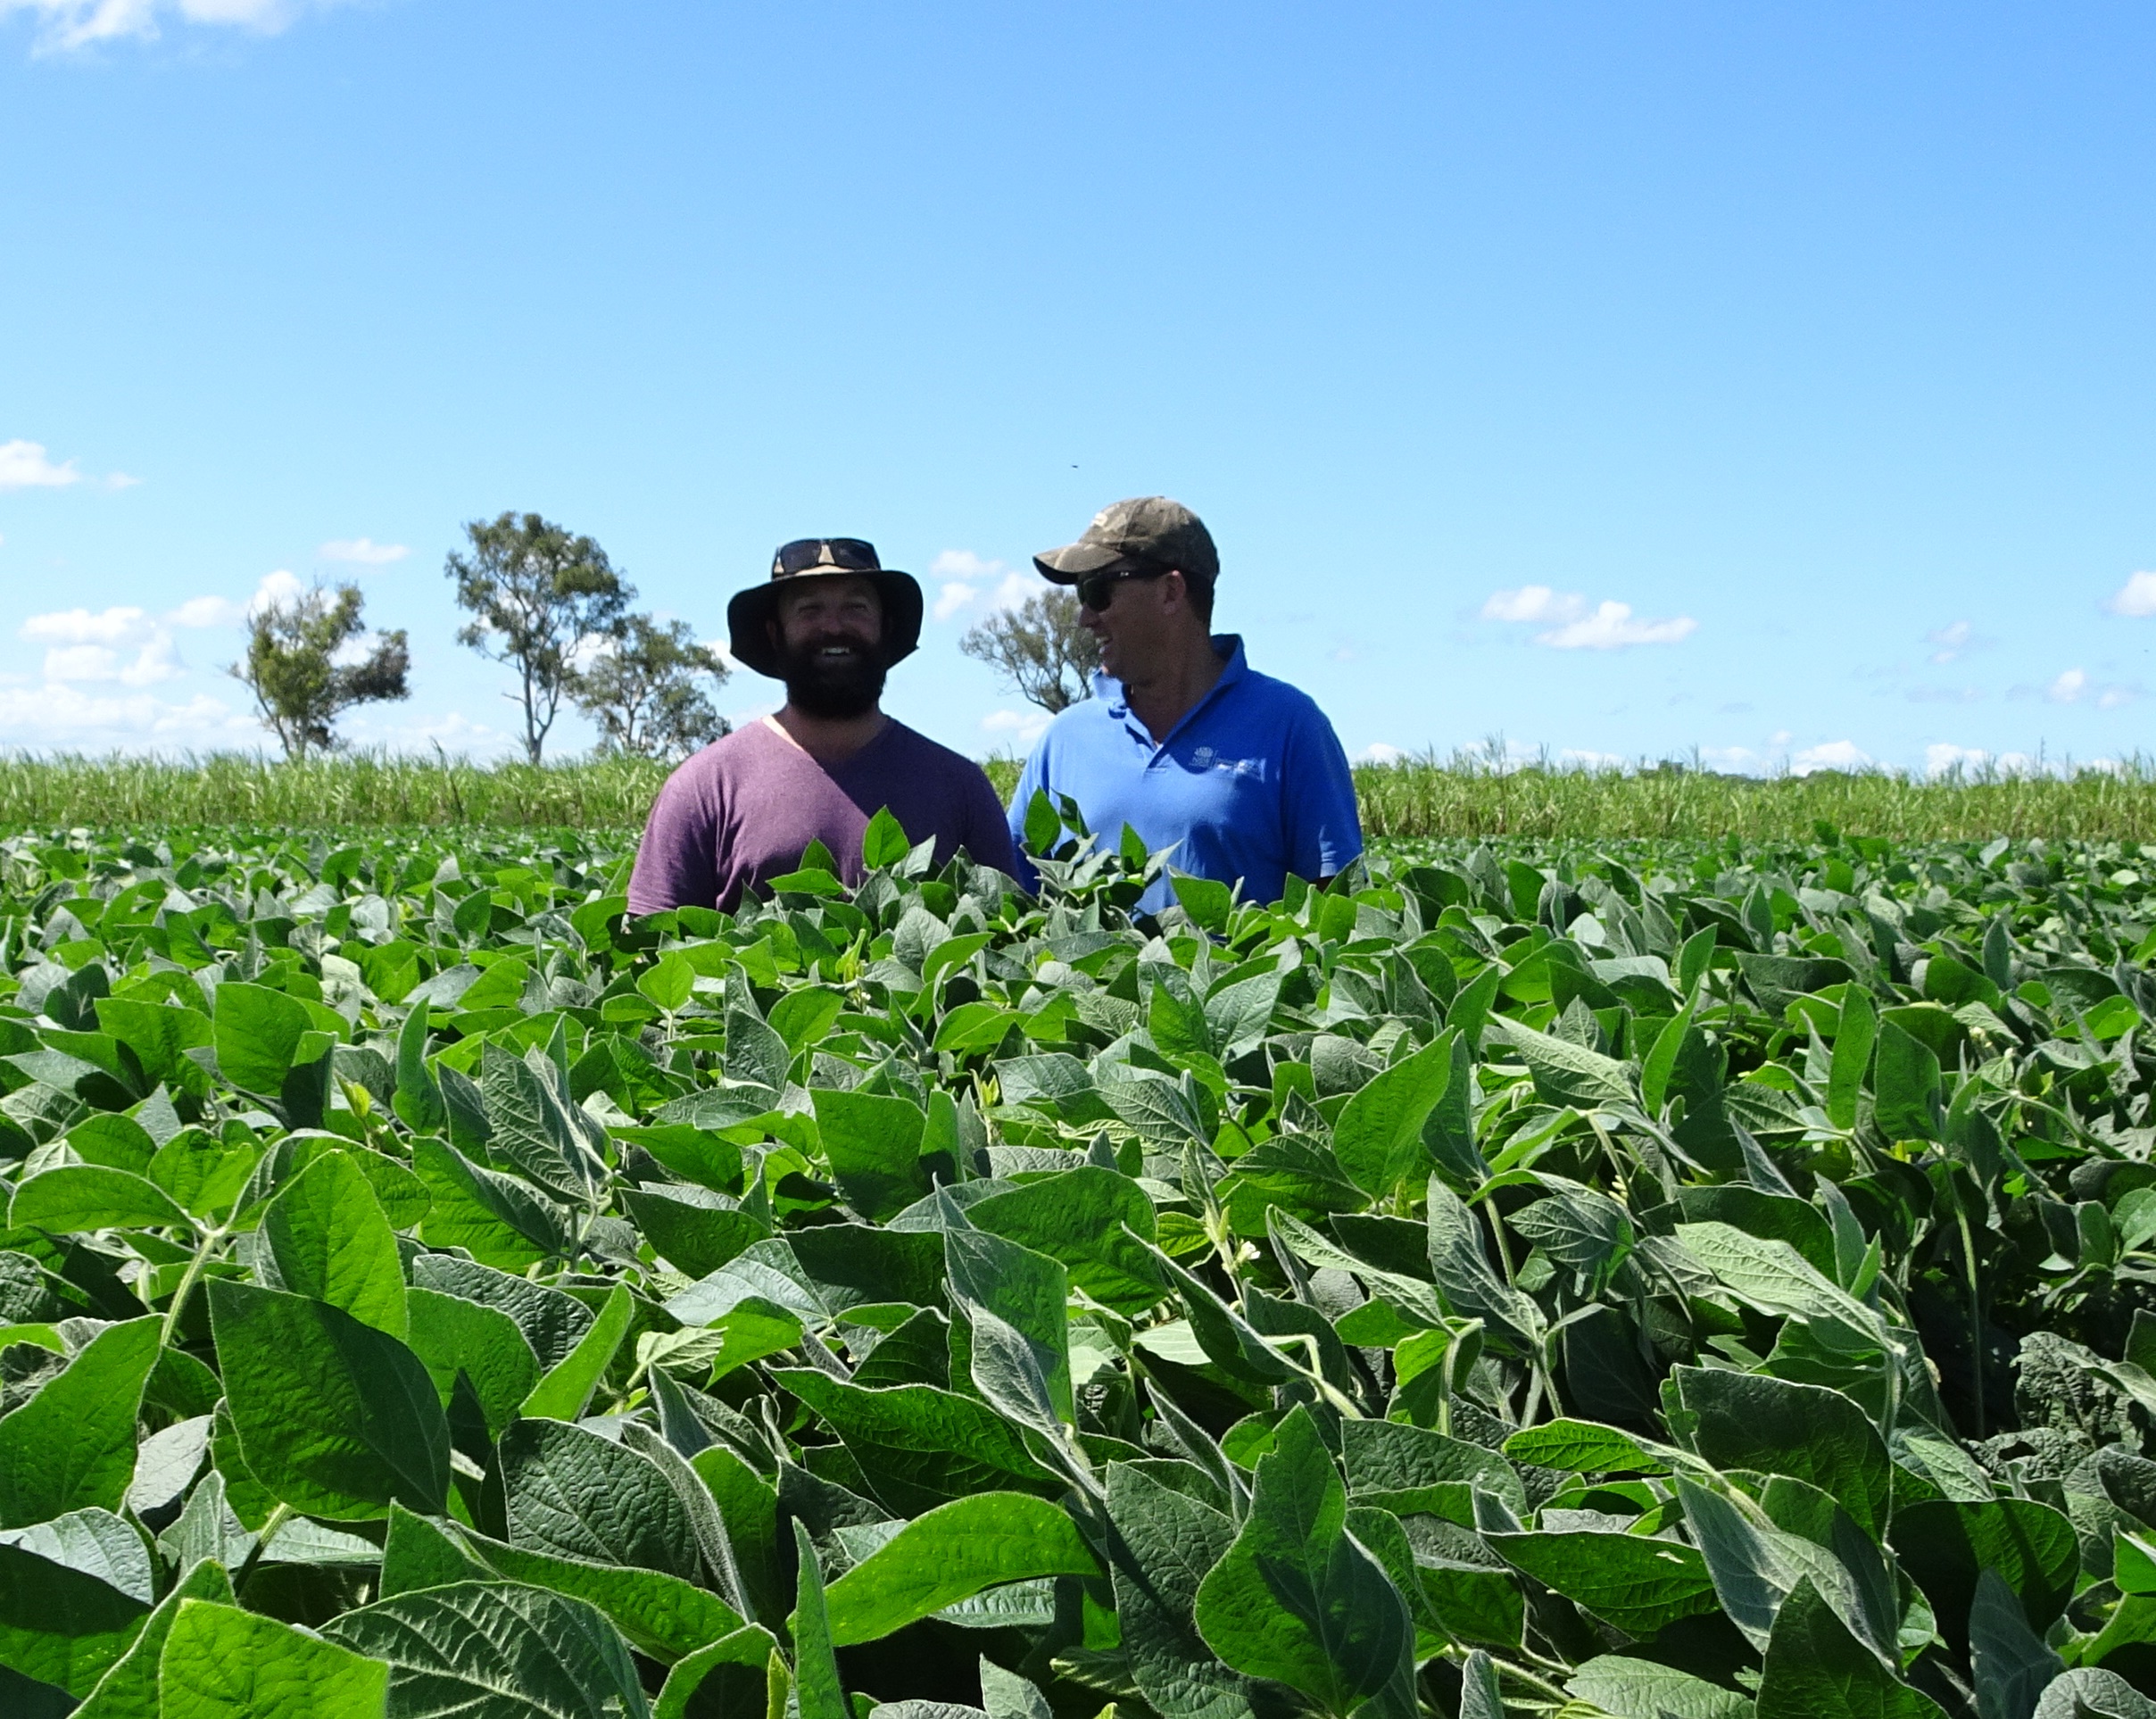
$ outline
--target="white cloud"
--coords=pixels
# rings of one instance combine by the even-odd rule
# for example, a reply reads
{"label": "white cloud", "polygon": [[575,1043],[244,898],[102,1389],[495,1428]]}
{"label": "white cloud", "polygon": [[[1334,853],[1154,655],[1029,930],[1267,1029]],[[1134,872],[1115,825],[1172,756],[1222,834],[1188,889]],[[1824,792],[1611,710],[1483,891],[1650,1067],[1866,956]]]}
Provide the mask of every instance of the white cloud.
{"label": "white cloud", "polygon": [[1480,610],[1482,619],[1512,623],[1544,624],[1551,629],[1534,635],[1533,644],[1553,649],[1613,650],[1639,645],[1679,643],[1695,630],[1697,623],[1689,616],[1652,620],[1636,619],[1629,604],[1605,600],[1590,610],[1583,594],[1558,593],[1547,585],[1533,585],[1494,592]]}
{"label": "white cloud", "polygon": [[436,716],[414,716],[402,706],[386,705],[356,709],[339,726],[352,745],[403,753],[431,753],[437,744],[445,753],[473,755],[485,759],[520,752],[521,741],[512,734],[474,720],[457,710]]}
{"label": "white cloud", "polygon": [[2156,571],[2141,570],[2132,573],[2123,586],[2103,603],[2108,611],[2119,616],[2138,618],[2156,615]]}
{"label": "white cloud", "polygon": [[1848,740],[1840,740],[1798,751],[1789,760],[1793,774],[1803,776],[1820,770],[1856,770],[1868,767],[1873,760]]}
{"label": "white cloud", "polygon": [[306,592],[308,586],[288,569],[277,569],[264,576],[246,605],[246,613],[251,616],[272,608],[281,608],[292,604]]}
{"label": "white cloud", "polygon": [[1397,763],[1409,755],[1405,749],[1389,743],[1375,742],[1364,748],[1354,756],[1353,762],[1362,764],[1390,765]]}
{"label": "white cloud", "polygon": [[936,622],[948,622],[974,604],[992,581],[994,589],[988,591],[983,613],[991,614],[1016,608],[1042,587],[1040,579],[1009,569],[1005,562],[984,558],[969,550],[947,550],[939,553],[929,565],[929,576],[941,583],[931,612]]}
{"label": "white cloud", "polygon": [[947,622],[960,610],[970,604],[977,594],[977,587],[964,581],[953,580],[942,585],[932,610],[933,617],[938,622]]}
{"label": "white cloud", "polygon": [[135,606],[116,606],[94,613],[83,608],[30,616],[21,627],[20,636],[32,642],[52,644],[89,644],[119,645],[141,642],[153,633],[156,625],[145,610]]}
{"label": "white cloud", "polygon": [[[37,487],[64,487],[82,480],[72,460],[56,465],[48,457],[44,444],[19,439],[0,443],[0,491]],[[20,0],[0,0],[1,9]]]}
{"label": "white cloud", "polygon": [[408,546],[401,544],[378,544],[365,537],[346,540],[334,540],[322,544],[317,552],[319,560],[370,566],[386,565],[406,559],[410,552]]}
{"label": "white cloud", "polygon": [[1971,622],[1962,619],[1925,635],[1925,642],[1937,647],[1928,659],[1934,665],[1944,665],[1956,660],[1968,652],[1986,646],[1995,642],[1976,634]]}
{"label": "white cloud", "polygon": [[2090,678],[2084,669],[2077,667],[2063,671],[2045,690],[2044,695],[2050,702],[2067,703],[2077,702],[2089,688]]}
{"label": "white cloud", "polygon": [[1533,643],[1550,648],[1609,650],[1644,645],[1678,643],[1696,630],[1696,621],[1690,616],[1652,620],[1635,619],[1629,604],[1605,601],[1592,615],[1535,636]]}
{"label": "white cloud", "polygon": [[204,693],[180,703],[165,702],[145,693],[90,693],[70,685],[47,684],[44,685],[0,688],[0,742],[22,745],[134,751],[244,746],[260,743],[262,732],[252,718]]}
{"label": "white cloud", "polygon": [[236,627],[246,619],[246,606],[220,595],[203,595],[189,599],[168,614],[166,619],[171,625],[191,628]]}
{"label": "white cloud", "polygon": [[1482,619],[1508,622],[1563,623],[1578,619],[1586,613],[1586,601],[1580,594],[1558,594],[1548,585],[1532,585],[1519,588],[1495,592],[1485,602],[1480,613]]}
{"label": "white cloud", "polygon": [[1559,753],[1560,759],[1567,763],[1592,768],[1613,768],[1621,767],[1625,761],[1622,756],[1598,751],[1574,749],[1565,749]]}
{"label": "white cloud", "polygon": [[173,639],[164,625],[137,606],[114,606],[95,613],[80,608],[31,616],[19,628],[21,638],[48,645],[42,668],[46,681],[58,684],[114,681],[131,686],[145,686],[175,677],[186,672]]}
{"label": "white cloud", "polygon": [[38,43],[40,51],[69,50],[118,39],[153,39],[160,35],[161,20],[172,15],[192,24],[240,28],[261,34],[274,34],[289,26],[303,10],[336,4],[337,0],[0,0],[0,17],[21,11],[41,23]]}
{"label": "white cloud", "polygon": [[1030,745],[1046,728],[1051,718],[1047,711],[1030,708],[1024,710],[1002,709],[991,712],[982,719],[980,726],[984,732],[999,736],[1008,736],[1022,744]]}
{"label": "white cloud", "polygon": [[1702,748],[1699,752],[1700,760],[1712,768],[1723,773],[1746,773],[1759,761],[1758,754],[1749,748],[1738,746],[1720,748]]}
{"label": "white cloud", "polygon": [[1941,743],[1926,746],[1926,774],[1936,776],[1959,770],[1967,775],[2022,776],[2036,773],[2036,760],[2025,752],[1992,753],[1986,750]]}

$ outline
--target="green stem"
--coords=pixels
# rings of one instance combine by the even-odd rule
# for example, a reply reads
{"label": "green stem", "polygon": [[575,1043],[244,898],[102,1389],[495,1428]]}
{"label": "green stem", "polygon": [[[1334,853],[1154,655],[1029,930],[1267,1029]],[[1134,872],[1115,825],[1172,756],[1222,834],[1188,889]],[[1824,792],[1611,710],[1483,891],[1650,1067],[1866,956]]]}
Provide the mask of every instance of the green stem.
{"label": "green stem", "polygon": [[1957,1196],[1954,1211],[1963,1253],[1969,1313],[1972,1376],[1973,1437],[1979,1441],[1986,1437],[1986,1414],[1984,1396],[1984,1345],[1981,1332],[1981,1300],[1978,1270],[1975,1255],[1972,1233],[1964,1202]]}
{"label": "green stem", "polygon": [[175,1290],[160,1333],[160,1348],[170,1346],[178,1330],[179,1320],[188,1297],[205,1267],[211,1256],[226,1238],[227,1231],[220,1227],[210,1231],[201,1243]]}
{"label": "green stem", "polygon": [[1570,1704],[1572,1698],[1559,1687],[1538,1675],[1513,1664],[1493,1656],[1489,1663],[1497,1672],[1509,1676],[1563,1705]]}
{"label": "green stem", "polygon": [[254,1546],[249,1552],[233,1582],[235,1596],[243,1595],[247,1583],[274,1536],[295,1513],[288,1504],[280,1502],[275,1507],[260,1531]]}

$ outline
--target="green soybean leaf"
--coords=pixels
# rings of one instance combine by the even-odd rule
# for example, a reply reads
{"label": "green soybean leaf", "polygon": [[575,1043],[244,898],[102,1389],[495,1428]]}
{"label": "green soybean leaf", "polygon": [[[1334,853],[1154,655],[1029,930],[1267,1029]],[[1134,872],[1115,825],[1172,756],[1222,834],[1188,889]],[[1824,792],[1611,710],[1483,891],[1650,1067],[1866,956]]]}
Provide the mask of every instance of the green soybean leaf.
{"label": "green soybean leaf", "polygon": [[547,1554],[599,1564],[652,1569],[692,1582],[701,1576],[698,1543],[687,1509],[656,1467],[643,1457],[593,1432],[554,1420],[526,1419],[514,1423],[501,1438],[499,1454],[511,1544]]}
{"label": "green soybean leaf", "polygon": [[2033,1499],[2010,1498],[1981,1502],[1929,1499],[1896,1510],[1889,1538],[1906,1574],[1924,1590],[1949,1641],[1962,1641],[1982,1570],[1994,1570],[2021,1601],[2028,1625],[2041,1635],[2060,1615],[2072,1593],[2079,1562],[2078,1542],[2070,1520],[2060,1511]]}
{"label": "green soybean leaf", "polygon": [[512,1420],[538,1382],[539,1367],[530,1346],[516,1322],[500,1309],[416,1286],[407,1291],[410,1347],[426,1367],[445,1408],[450,1403],[460,1372],[469,1379],[491,1434],[497,1435]]}
{"label": "green soybean leaf", "polygon": [[447,1128],[448,1117],[439,1083],[427,1061],[429,1019],[429,1009],[423,1003],[411,1006],[399,1032],[395,1067],[396,1085],[392,1102],[395,1114],[416,1134],[435,1134]]}
{"label": "green soybean leaf", "polygon": [[19,1547],[0,1543],[0,1665],[79,1697],[86,1696],[106,1670],[125,1652],[152,1609],[147,1602],[117,1590],[94,1575],[68,1567]]}
{"label": "green soybean leaf", "polygon": [[575,1349],[543,1376],[524,1402],[521,1411],[527,1417],[573,1421],[582,1416],[599,1383],[626,1338],[634,1316],[634,1303],[626,1285],[615,1284],[595,1319],[579,1340]]}
{"label": "green soybean leaf", "polygon": [[2019,1600],[1995,1570],[1985,1569],[1979,1576],[1969,1620],[1972,1682],[1976,1691],[1979,1719],[2032,1719],[2044,1690],[2065,1669],[2059,1657],[2029,1626]]}
{"label": "green soybean leaf", "polygon": [[164,1642],[160,1663],[160,1712],[162,1719],[376,1719],[385,1711],[389,1675],[387,1665],[271,1618],[209,1600],[184,1599]]}
{"label": "green soybean leaf", "polygon": [[400,1719],[529,1719],[535,1712],[552,1719],[647,1719],[649,1708],[630,1649],[599,1610],[571,1597],[517,1584],[474,1582],[404,1593],[344,1614],[321,1626],[325,1638],[389,1665],[389,1711]]}
{"label": "green soybean leaf", "polygon": [[[1781,1607],[1801,1582],[1810,1582],[1852,1632],[1869,1638],[1872,1631],[1856,1581],[1830,1550],[1802,1536],[1762,1525],[1722,1494],[1680,1477],[1676,1484],[1689,1525],[1713,1579],[1715,1592],[1729,1619],[1754,1647],[1764,1649]],[[1868,1649],[1883,1655],[1891,1644],[1869,1639]]]}
{"label": "green soybean leaf", "polygon": [[565,1249],[567,1238],[560,1208],[523,1182],[473,1165],[436,1137],[421,1137],[413,1143],[413,1166],[432,1199],[420,1233],[430,1248],[461,1248],[482,1264],[518,1275]]}
{"label": "green soybean leaf", "polygon": [[461,1541],[443,1526],[393,1504],[384,1547],[378,1588],[379,1598],[466,1581],[489,1579],[493,1573],[466,1550]]}
{"label": "green soybean leaf", "polygon": [[772,1376],[842,1438],[879,1499],[898,1515],[918,1515],[952,1499],[982,1491],[1016,1488],[1057,1497],[1068,1482],[1041,1466],[1030,1453],[1019,1428],[974,1398],[919,1383],[871,1390],[841,1381],[816,1369],[773,1369]]}
{"label": "green soybean leaf", "polygon": [[1515,1468],[1499,1453],[1430,1430],[1397,1422],[1363,1420],[1344,1423],[1341,1428],[1342,1463],[1352,1501],[1406,1515],[1436,1515],[1466,1526],[1474,1525],[1471,1493],[1477,1485],[1502,1499],[1517,1514],[1525,1514],[1529,1499]]}
{"label": "green soybean leaf", "polygon": [[213,1136],[197,1128],[189,1128],[169,1140],[156,1152],[148,1167],[147,1177],[194,1217],[206,1218],[223,1212],[243,1196],[263,1156],[262,1148],[243,1129]]}
{"label": "green soybean leaf", "polygon": [[710,1714],[751,1714],[767,1710],[767,1670],[776,1652],[776,1639],[762,1626],[750,1624],[688,1655],[673,1667],[652,1709],[653,1719],[701,1719]]}
{"label": "green soybean leaf", "polygon": [[944,1237],[952,1295],[964,1309],[972,1326],[970,1363],[973,1380],[985,1399],[1008,1416],[1057,1440],[1061,1425],[1075,1424],[1067,1326],[1068,1276],[1056,1260],[997,1235],[973,1230],[951,1230]]}
{"label": "green soybean leaf", "polygon": [[1943,1710],[1930,1698],[1903,1683],[1882,1665],[1877,1654],[1851,1633],[1809,1577],[1801,1578],[1780,1607],[1766,1648],[1764,1670],[1756,1705],[1756,1719],[1946,1719]]}
{"label": "green soybean leaf", "polygon": [[17,1528],[83,1508],[119,1509],[125,1499],[136,1465],[136,1422],[145,1387],[158,1358],[159,1319],[146,1317],[105,1327],[27,1403],[0,1419],[0,1527]]}
{"label": "green soybean leaf", "polygon": [[1892,1481],[1892,1464],[1885,1445],[1866,1414],[1843,1393],[1819,1386],[1728,1370],[1680,1367],[1673,1374],[1683,1407],[1697,1418],[1691,1435],[1697,1453],[1718,1468],[1754,1470],[1802,1479],[1840,1501],[1861,1526],[1878,1539],[1885,1530]]}
{"label": "green soybean leaf", "polygon": [[1381,1200],[1425,1164],[1422,1138],[1426,1120],[1445,1093],[1452,1075],[1452,1042],[1442,1037],[1402,1061],[1389,1067],[1350,1097],[1333,1126],[1333,1148],[1342,1167],[1361,1189]]}
{"label": "green soybean leaf", "polygon": [[1857,1119],[1860,1095],[1870,1065],[1878,1029],[1878,1011],[1869,992],[1861,985],[1849,985],[1844,995],[1829,1068],[1827,1109],[1829,1120],[1837,1129],[1853,1129]]}
{"label": "green soybean leaf", "polygon": [[1487,1542],[1516,1568],[1629,1634],[1646,1639],[1677,1619],[1715,1609],[1715,1586],[1699,1550],[1676,1542],[1612,1532],[1487,1532]]}
{"label": "green soybean leaf", "polygon": [[317,1158],[278,1193],[263,1212],[262,1225],[285,1289],[340,1308],[360,1321],[402,1341],[408,1333],[405,1283],[396,1238],[369,1183],[347,1152],[335,1151]]}
{"label": "green soybean leaf", "polygon": [[995,1585],[1044,1576],[1096,1574],[1099,1566],[1066,1512],[1040,1499],[1016,1492],[996,1492],[953,1501],[911,1521],[889,1540],[830,1585],[825,1598],[833,1644],[842,1647],[875,1640]]}
{"label": "green soybean leaf", "polygon": [[412,1265],[413,1284],[496,1308],[514,1320],[525,1336],[543,1372],[562,1362],[575,1349],[593,1323],[593,1313],[579,1300],[562,1291],[472,1261],[435,1254],[417,1257]]}
{"label": "green soybean leaf", "polygon": [[1875,1120],[1881,1132],[1893,1141],[1937,1139],[1940,1125],[1940,1063],[1934,1050],[1891,1019],[1882,1022],[1877,1041],[1875,1078]]}
{"label": "green soybean leaf", "polygon": [[834,1178],[850,1206],[873,1222],[884,1222],[929,1191],[929,1178],[919,1155],[926,1119],[923,1111],[908,1100],[854,1092],[817,1090],[811,1093],[819,1135]]}
{"label": "green soybean leaf", "polygon": [[1428,1183],[1428,1257],[1436,1284],[1452,1311],[1460,1316],[1483,1318],[1521,1349],[1531,1354],[1538,1345],[1546,1322],[1534,1301],[1498,1276],[1484,1252],[1481,1229],[1472,1212],[1434,1175]]}
{"label": "green soybean leaf", "polygon": [[1754,1719],[1752,1699],[1747,1695],[1656,1661],[1606,1654],[1585,1661],[1565,1683],[1566,1690],[1579,1699],[1621,1719]]}
{"label": "green soybean leaf", "polygon": [[1194,1613],[1200,1584],[1234,1541],[1234,1525],[1225,1514],[1180,1491],[1173,1490],[1132,1463],[1115,1463],[1107,1470],[1107,1507],[1117,1533],[1112,1548],[1111,1575],[1120,1627],[1132,1679],[1161,1719],[1242,1719],[1251,1712],[1244,1679],[1218,1662],[1194,1624]]}
{"label": "green soybean leaf", "polygon": [[1505,1440],[1504,1450],[1513,1461],[1580,1474],[1658,1474],[1667,1472],[1667,1464],[1638,1437],[1614,1427],[1571,1419],[1558,1419],[1514,1433]]}
{"label": "green soybean leaf", "polygon": [[111,1665],[74,1715],[72,1719],[158,1719],[160,1656],[182,1602],[192,1599],[231,1603],[233,1594],[229,1579],[221,1564],[200,1559],[187,1566],[178,1582],[145,1621],[124,1655]]}
{"label": "green soybean leaf", "polygon": [[1144,1243],[1156,1240],[1156,1208],[1135,1182],[1115,1171],[1096,1166],[1086,1166],[1030,1182],[969,1204],[966,1216],[975,1227],[1004,1237],[1061,1262],[1074,1287],[1116,1310],[1131,1314],[1157,1304],[1166,1289]]}
{"label": "green soybean leaf", "polygon": [[697,975],[693,966],[681,951],[675,950],[663,956],[659,961],[636,979],[636,989],[661,1010],[670,1014],[681,1009],[691,998]]}
{"label": "green soybean leaf", "polygon": [[651,1569],[611,1565],[563,1557],[496,1540],[468,1530],[462,1537],[470,1550],[499,1576],[586,1600],[606,1614],[634,1648],[663,1664],[670,1664],[741,1627],[742,1619],[717,1596],[678,1577]]}
{"label": "green soybean leaf", "polygon": [[1386,1690],[1412,1667],[1414,1632],[1406,1604],[1378,1561],[1346,1532],[1347,1491],[1306,1409],[1298,1408],[1276,1430],[1273,1449],[1258,1460],[1249,1512],[1232,1546],[1199,1584],[1195,1622],[1204,1639],[1226,1664],[1245,1673],[1286,1682],[1339,1715]]}
{"label": "green soybean leaf", "polygon": [[213,1042],[220,1075],[245,1091],[273,1098],[279,1094],[313,1023],[304,1005],[285,992],[253,984],[226,982],[217,987],[213,1020]]}
{"label": "green soybean leaf", "polygon": [[794,1677],[800,1719],[852,1719],[839,1675],[826,1609],[825,1590],[818,1561],[805,1524],[797,1517],[792,1524],[798,1564],[797,1602],[791,1622],[795,1648]]}
{"label": "green soybean leaf", "polygon": [[305,1514],[335,1521],[383,1516],[393,1501],[427,1515],[444,1512],[449,1475],[449,1429],[432,1382],[421,1362],[405,1345],[335,1307],[308,1298],[216,1279],[207,1286],[211,1321],[231,1415],[249,1473],[278,1499]]}
{"label": "green soybean leaf", "polygon": [[93,1165],[74,1165],[48,1169],[22,1182],[10,1203],[9,1222],[12,1227],[42,1229],[56,1234],[85,1233],[110,1228],[185,1225],[187,1215],[163,1190],[146,1178],[124,1170]]}
{"label": "green soybean leaf", "polygon": [[1547,1103],[1585,1109],[1612,1106],[1633,1107],[1638,1102],[1629,1066],[1566,1040],[1542,1034],[1513,1022],[1501,1023],[1506,1039],[1527,1062],[1538,1096]]}
{"label": "green soybean leaf", "polygon": [[2036,1719],[2156,1719],[2156,1703],[2143,1696],[2117,1673],[2100,1669],[2077,1668],[2064,1673],[2045,1690],[2036,1709]]}
{"label": "green soybean leaf", "polygon": [[639,1231],[666,1261],[688,1275],[701,1278],[716,1271],[768,1233],[768,1226],[749,1213],[705,1203],[685,1196],[704,1191],[623,1190],[622,1198]]}

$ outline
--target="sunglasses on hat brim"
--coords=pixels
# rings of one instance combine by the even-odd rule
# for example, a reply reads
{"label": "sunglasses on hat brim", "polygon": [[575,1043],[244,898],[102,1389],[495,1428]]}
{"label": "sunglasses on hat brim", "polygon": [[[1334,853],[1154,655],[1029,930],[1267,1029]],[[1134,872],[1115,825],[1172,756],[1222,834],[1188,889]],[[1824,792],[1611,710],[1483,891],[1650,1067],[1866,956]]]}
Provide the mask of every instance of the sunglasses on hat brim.
{"label": "sunglasses on hat brim", "polygon": [[799,540],[784,544],[775,553],[773,577],[792,577],[816,571],[875,572],[882,570],[875,547],[862,540],[836,538]]}

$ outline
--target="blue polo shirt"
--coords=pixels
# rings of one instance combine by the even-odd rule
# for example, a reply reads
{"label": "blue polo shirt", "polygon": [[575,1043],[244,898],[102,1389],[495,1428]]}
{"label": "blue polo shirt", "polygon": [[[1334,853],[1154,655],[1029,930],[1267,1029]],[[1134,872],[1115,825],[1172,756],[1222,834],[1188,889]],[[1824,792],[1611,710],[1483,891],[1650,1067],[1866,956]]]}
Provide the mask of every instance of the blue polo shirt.
{"label": "blue polo shirt", "polygon": [[[1011,828],[1025,883],[1036,882],[1023,845],[1025,814],[1036,789],[1072,798],[1103,845],[1114,845],[1127,824],[1152,851],[1173,848],[1170,863],[1176,870],[1241,886],[1244,900],[1280,900],[1289,874],[1310,880],[1336,875],[1364,849],[1352,778],[1345,752],[1326,718],[1308,696],[1288,684],[1249,669],[1239,635],[1215,635],[1213,641],[1226,667],[1211,690],[1159,743],[1124,702],[1121,683],[1097,674],[1094,697],[1067,709],[1054,718],[1027,761],[1010,807]],[[1141,899],[1140,909],[1157,913],[1173,901],[1172,884],[1164,876]]]}

